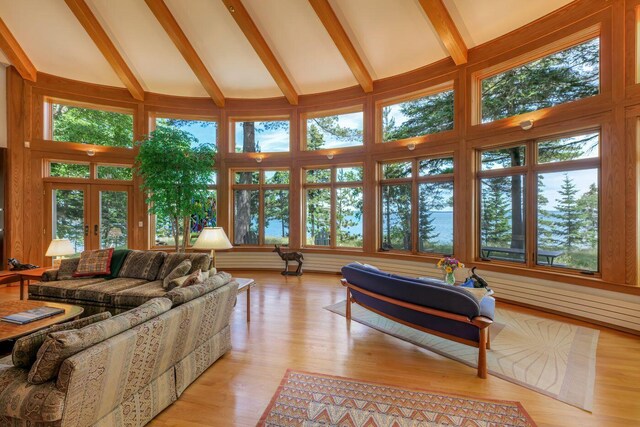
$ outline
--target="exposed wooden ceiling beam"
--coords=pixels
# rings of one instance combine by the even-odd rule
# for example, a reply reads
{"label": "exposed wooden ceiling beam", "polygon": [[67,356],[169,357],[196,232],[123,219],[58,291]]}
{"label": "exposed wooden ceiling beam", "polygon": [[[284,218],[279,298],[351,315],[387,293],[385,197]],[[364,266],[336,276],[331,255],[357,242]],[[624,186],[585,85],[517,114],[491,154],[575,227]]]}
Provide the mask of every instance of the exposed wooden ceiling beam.
{"label": "exposed wooden ceiling beam", "polygon": [[225,101],[225,97],[190,42],[163,0],[144,0],[175,45],[202,85],[218,107],[224,107]]}
{"label": "exposed wooden ceiling beam", "polygon": [[129,91],[135,100],[144,101],[144,90],[122,56],[117,49],[89,7],[84,0],[65,0],[67,5],[73,13],[89,35],[122,82]]}
{"label": "exposed wooden ceiling beam", "polygon": [[37,77],[37,70],[6,25],[0,17],[0,48],[14,67],[15,67],[23,79],[35,82]]}
{"label": "exposed wooden ceiling beam", "polygon": [[290,104],[294,105],[298,105],[298,95],[288,77],[279,63],[255,24],[240,0],[222,0],[228,10],[254,49]]}
{"label": "exposed wooden ceiling beam", "polygon": [[361,58],[358,54],[328,1],[329,0],[308,0],[330,36],[357,80],[365,92],[372,92],[373,88],[373,81]]}
{"label": "exposed wooden ceiling beam", "polygon": [[421,5],[456,65],[467,64],[467,48],[465,43],[442,0],[419,0]]}

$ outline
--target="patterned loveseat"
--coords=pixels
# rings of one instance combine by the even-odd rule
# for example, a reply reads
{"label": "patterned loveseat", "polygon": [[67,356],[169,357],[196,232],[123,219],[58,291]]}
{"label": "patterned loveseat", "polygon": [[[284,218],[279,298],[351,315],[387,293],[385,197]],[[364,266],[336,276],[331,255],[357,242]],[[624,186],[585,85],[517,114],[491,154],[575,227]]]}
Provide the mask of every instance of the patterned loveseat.
{"label": "patterned loveseat", "polygon": [[55,426],[142,426],[177,399],[194,380],[230,348],[229,320],[239,286],[227,273],[221,272],[209,278],[204,283],[169,291],[165,298],[155,298],[131,310],[112,317],[105,312],[77,321],[65,330],[65,324],[58,325],[57,332],[45,331],[25,337],[20,345],[16,344],[13,355],[0,361],[0,426],[44,427]]}
{"label": "patterned loveseat", "polygon": [[162,282],[176,266],[186,259],[191,260],[191,268],[186,275],[198,270],[210,271],[211,258],[208,254],[196,253],[168,253],[159,251],[129,250],[117,251],[121,257],[119,265],[112,265],[111,276],[103,277],[74,278],[72,274],[77,268],[79,259],[65,259],[59,269],[46,272],[40,283],[30,284],[28,291],[29,299],[66,303],[82,306],[84,310],[83,317],[106,311],[117,314],[138,306],[153,298],[164,297],[169,290]]}

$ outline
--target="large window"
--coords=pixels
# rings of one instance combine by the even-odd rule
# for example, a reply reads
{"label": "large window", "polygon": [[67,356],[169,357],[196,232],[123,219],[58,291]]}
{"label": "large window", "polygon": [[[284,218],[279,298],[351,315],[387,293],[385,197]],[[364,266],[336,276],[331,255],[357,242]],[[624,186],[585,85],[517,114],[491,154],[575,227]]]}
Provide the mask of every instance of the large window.
{"label": "large window", "polygon": [[529,112],[592,96],[598,94],[600,89],[600,38],[595,38],[588,41],[522,65],[485,78],[481,80],[481,121],[485,123]]}
{"label": "large window", "polygon": [[381,126],[381,143],[433,134],[454,129],[454,92],[452,88],[439,92],[406,99],[400,102],[394,101],[382,103],[378,126]]}
{"label": "large window", "polygon": [[156,128],[161,127],[168,127],[181,130],[192,136],[192,148],[203,144],[207,144],[217,148],[217,122],[212,120],[199,120],[193,119],[171,118],[155,117],[155,124]]}
{"label": "large window", "polygon": [[231,120],[231,127],[232,143],[231,145],[236,153],[280,152],[286,152],[290,151],[290,124],[289,120],[275,120],[249,121]]}
{"label": "large window", "polygon": [[[530,141],[519,145],[483,151],[479,155],[480,167],[479,177],[480,195],[480,254],[483,259],[524,263],[543,266],[595,272],[599,271],[599,132],[590,132],[582,134]],[[528,241],[527,230],[533,231],[532,241]]]}
{"label": "large window", "polygon": [[305,246],[363,248],[363,168],[360,164],[327,168],[304,169],[304,181],[305,227],[304,242]]}
{"label": "large window", "polygon": [[[199,205],[204,203],[205,212],[203,216],[192,214],[189,222],[190,234],[188,245],[193,244],[204,227],[213,227],[217,225],[217,173],[214,171],[211,176],[211,181],[209,182],[208,197],[204,201],[194,200],[194,204]],[[155,231],[155,236],[153,246],[171,246],[175,245],[173,230],[174,225],[170,219],[153,216],[152,219],[153,228]]]}
{"label": "large window", "polygon": [[129,113],[117,112],[56,103],[50,103],[51,125],[51,140],[58,141],[106,146],[131,148],[133,144],[133,115]]}
{"label": "large window", "polygon": [[330,114],[330,115],[319,113],[305,116],[303,123],[306,129],[304,133],[305,137],[304,148],[310,151],[316,150],[359,146],[363,145],[363,111],[349,112],[339,114]]}
{"label": "large window", "polygon": [[283,169],[263,170],[239,170],[233,171],[233,240],[235,245],[267,245],[278,244],[287,245],[289,241],[289,229],[290,209],[289,192],[290,174],[289,170]]}
{"label": "large window", "polygon": [[454,162],[452,157],[434,157],[382,163],[380,184],[381,192],[381,251],[394,250],[409,251],[415,253],[453,254],[454,225],[453,218],[453,176]]}

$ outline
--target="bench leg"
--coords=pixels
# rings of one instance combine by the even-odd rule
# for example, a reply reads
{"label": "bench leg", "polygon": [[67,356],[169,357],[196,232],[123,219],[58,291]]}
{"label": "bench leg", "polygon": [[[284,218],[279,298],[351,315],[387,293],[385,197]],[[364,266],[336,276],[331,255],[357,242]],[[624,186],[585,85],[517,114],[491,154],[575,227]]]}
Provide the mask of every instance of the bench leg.
{"label": "bench leg", "polygon": [[487,338],[486,349],[490,350],[491,348],[490,341],[491,343],[490,334],[490,327],[488,327],[486,328],[487,334]]}
{"label": "bench leg", "polygon": [[478,377],[485,379],[487,376],[487,357],[486,352],[487,348],[488,328],[481,328],[480,331],[479,354],[478,357]]}
{"label": "bench leg", "polygon": [[348,288],[346,288],[346,312],[345,316],[347,321],[350,321],[351,319],[351,296],[350,289]]}

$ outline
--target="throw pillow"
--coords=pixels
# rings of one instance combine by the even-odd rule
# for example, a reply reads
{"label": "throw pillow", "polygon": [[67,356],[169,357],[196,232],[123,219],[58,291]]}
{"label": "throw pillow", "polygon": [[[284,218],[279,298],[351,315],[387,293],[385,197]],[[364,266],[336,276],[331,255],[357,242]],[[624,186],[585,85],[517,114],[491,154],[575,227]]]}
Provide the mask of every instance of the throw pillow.
{"label": "throw pillow", "polygon": [[128,255],[118,275],[119,279],[121,277],[143,279],[149,281],[155,280],[159,270],[163,263],[167,254],[163,252],[136,250],[132,250]]}
{"label": "throw pillow", "polygon": [[163,289],[168,289],[171,281],[177,278],[187,275],[190,269],[192,264],[189,259],[186,259],[181,262],[162,280],[163,284]]}
{"label": "throw pillow", "polygon": [[73,279],[73,275],[77,268],[81,258],[66,258],[61,260],[61,263],[59,267],[56,279],[59,280],[66,280]]}
{"label": "throw pillow", "polygon": [[38,351],[44,342],[48,334],[52,332],[74,329],[78,329],[96,322],[104,320],[112,316],[110,312],[103,312],[84,318],[51,326],[24,337],[19,338],[15,343],[12,352],[12,359],[13,365],[20,368],[29,369],[36,360]]}
{"label": "throw pillow", "polygon": [[200,268],[189,275],[186,279],[181,285],[180,287],[186,287],[201,283],[200,278],[201,271]]}
{"label": "throw pillow", "polygon": [[108,275],[111,271],[110,269],[111,261],[114,249],[110,247],[109,249],[105,249],[82,252],[77,269],[73,274],[73,277],[83,277],[99,275]]}
{"label": "throw pillow", "polygon": [[110,280],[118,277],[118,275],[125,261],[127,256],[132,250],[126,249],[120,249],[118,250],[114,250],[111,263],[111,273],[105,277],[106,280]]}

